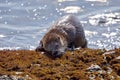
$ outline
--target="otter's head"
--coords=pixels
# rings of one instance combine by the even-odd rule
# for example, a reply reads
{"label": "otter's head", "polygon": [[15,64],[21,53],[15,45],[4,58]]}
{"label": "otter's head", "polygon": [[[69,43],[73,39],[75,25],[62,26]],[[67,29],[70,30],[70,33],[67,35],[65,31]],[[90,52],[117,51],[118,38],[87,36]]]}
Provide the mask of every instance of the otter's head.
{"label": "otter's head", "polygon": [[59,36],[55,34],[51,34],[53,35],[50,34],[46,36],[43,36],[45,37],[41,40],[40,45],[41,45],[40,49],[46,52],[50,55],[56,58],[57,57],[63,56],[62,55],[65,51],[67,47],[67,45],[65,41],[63,40],[65,39],[63,39]]}

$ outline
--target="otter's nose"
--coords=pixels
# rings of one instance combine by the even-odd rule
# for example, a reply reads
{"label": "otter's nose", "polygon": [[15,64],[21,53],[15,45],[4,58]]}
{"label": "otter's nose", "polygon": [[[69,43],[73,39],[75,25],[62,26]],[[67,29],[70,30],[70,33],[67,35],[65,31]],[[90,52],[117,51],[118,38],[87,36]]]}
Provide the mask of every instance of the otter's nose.
{"label": "otter's nose", "polygon": [[51,55],[55,58],[58,58],[62,56],[62,53],[58,51],[56,51]]}
{"label": "otter's nose", "polygon": [[57,56],[58,55],[58,51],[54,51],[56,52],[53,52],[53,56]]}

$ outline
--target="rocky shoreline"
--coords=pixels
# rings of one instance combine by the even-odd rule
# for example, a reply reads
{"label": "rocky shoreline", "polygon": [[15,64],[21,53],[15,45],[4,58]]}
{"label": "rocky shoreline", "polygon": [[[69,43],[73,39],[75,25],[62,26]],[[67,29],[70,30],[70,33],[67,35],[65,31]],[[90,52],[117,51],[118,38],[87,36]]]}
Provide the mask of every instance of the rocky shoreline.
{"label": "rocky shoreline", "polygon": [[38,53],[32,50],[1,50],[0,53],[0,80],[120,80],[120,49],[116,49],[108,51],[99,49],[81,49],[73,51],[68,51],[60,58],[58,58],[54,59],[45,55],[41,52]]}

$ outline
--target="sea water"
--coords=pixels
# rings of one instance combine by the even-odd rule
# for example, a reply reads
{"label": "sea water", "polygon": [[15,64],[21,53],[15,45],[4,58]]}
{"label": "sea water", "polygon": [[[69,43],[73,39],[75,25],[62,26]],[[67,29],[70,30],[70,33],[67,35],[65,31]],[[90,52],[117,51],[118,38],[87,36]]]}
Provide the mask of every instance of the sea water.
{"label": "sea water", "polygon": [[39,42],[40,40],[49,29],[52,24],[59,18],[65,15],[69,14],[73,14],[77,16],[82,24],[85,31],[85,34],[88,41],[88,46],[89,48],[98,49],[98,48],[103,49],[109,49],[120,48],[120,0],[0,0],[0,50],[7,49],[25,49],[34,50],[39,44]]}

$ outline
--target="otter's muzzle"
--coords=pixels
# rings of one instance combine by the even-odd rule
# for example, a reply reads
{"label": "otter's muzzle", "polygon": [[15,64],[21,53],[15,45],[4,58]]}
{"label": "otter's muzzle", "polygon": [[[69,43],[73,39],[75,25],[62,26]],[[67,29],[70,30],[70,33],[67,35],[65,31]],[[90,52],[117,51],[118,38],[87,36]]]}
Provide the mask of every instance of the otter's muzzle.
{"label": "otter's muzzle", "polygon": [[61,57],[63,53],[58,51],[54,51],[53,53],[52,51],[52,56],[56,58]]}

